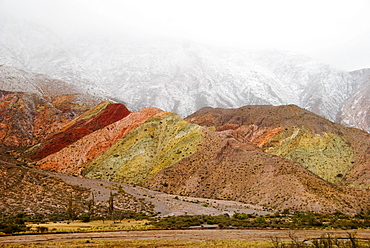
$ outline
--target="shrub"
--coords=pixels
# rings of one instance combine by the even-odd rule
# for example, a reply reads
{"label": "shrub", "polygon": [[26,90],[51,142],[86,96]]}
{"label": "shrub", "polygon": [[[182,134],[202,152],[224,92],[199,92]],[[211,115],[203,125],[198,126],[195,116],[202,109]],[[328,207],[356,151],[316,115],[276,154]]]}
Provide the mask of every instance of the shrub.
{"label": "shrub", "polygon": [[26,225],[24,223],[20,224],[18,224],[8,220],[9,221],[1,221],[0,224],[0,232],[8,234],[10,234],[18,232],[25,231],[26,229]]}
{"label": "shrub", "polygon": [[83,214],[79,216],[79,219],[83,222],[90,222],[90,215],[86,214]]}

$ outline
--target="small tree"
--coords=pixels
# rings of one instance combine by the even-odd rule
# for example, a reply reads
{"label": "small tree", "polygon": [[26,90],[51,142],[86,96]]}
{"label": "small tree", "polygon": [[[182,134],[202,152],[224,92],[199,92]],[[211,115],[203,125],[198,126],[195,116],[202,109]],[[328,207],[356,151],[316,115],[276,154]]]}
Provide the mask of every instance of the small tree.
{"label": "small tree", "polygon": [[95,200],[94,199],[94,194],[92,191],[92,198],[87,202],[88,210],[88,214],[90,217],[90,219],[92,219],[94,215]]}
{"label": "small tree", "polygon": [[66,211],[67,219],[72,220],[73,218],[73,201],[72,192],[71,192],[68,198],[67,209]]}
{"label": "small tree", "polygon": [[83,214],[79,216],[79,219],[83,222],[90,222],[90,216],[87,214]]}
{"label": "small tree", "polygon": [[113,206],[114,201],[112,192],[110,192],[110,196],[108,202],[108,215],[112,215],[111,216],[112,221],[114,221],[113,215],[114,209],[114,204]]}
{"label": "small tree", "polygon": [[72,192],[71,192],[68,199],[66,214],[67,215],[67,219],[72,220],[76,219],[78,214],[79,208],[80,206],[74,201]]}

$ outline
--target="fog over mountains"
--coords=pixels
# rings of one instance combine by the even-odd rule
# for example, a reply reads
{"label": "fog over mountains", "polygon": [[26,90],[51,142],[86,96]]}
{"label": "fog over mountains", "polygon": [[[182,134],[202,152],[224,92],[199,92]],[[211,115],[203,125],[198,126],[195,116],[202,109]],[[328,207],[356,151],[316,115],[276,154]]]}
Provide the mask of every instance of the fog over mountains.
{"label": "fog over mountains", "polygon": [[[184,118],[204,106],[228,108],[240,107],[245,105],[270,104],[274,105],[295,104],[336,122],[370,131],[370,68],[352,72],[344,71],[316,61],[302,55],[286,51],[271,50],[267,51],[250,51],[234,48],[216,47],[177,38],[165,38],[152,35],[101,35],[75,34],[68,37],[62,37],[39,25],[17,21],[10,18],[0,18],[0,65],[11,66],[28,72],[41,73],[66,82],[83,89],[91,95],[101,96],[125,103],[132,111],[147,107],[157,107],[166,111],[176,112]],[[26,80],[22,87],[18,85],[16,90],[27,92],[30,88]]]}

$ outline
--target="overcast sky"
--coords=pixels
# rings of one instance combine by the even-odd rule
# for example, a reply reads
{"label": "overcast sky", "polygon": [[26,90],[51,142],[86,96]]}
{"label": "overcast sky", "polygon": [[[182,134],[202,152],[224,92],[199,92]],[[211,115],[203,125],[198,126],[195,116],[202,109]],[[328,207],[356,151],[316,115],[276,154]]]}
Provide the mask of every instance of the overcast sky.
{"label": "overcast sky", "polygon": [[370,68],[370,0],[246,0],[242,1],[232,0],[219,1],[215,0],[133,0],[129,1],[109,0],[0,0],[0,9],[10,14],[41,22],[58,32],[86,30],[91,31],[110,31],[118,32],[129,27],[133,29],[183,37],[196,41],[220,45],[237,46],[253,49],[282,49],[298,52],[335,67],[347,70],[354,70],[364,68]]}

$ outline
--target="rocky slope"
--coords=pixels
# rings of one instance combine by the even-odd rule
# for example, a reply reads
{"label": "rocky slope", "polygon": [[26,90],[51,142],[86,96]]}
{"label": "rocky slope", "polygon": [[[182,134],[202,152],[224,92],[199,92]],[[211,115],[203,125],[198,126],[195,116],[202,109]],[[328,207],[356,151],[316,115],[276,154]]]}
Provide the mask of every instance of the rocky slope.
{"label": "rocky slope", "polygon": [[77,116],[88,110],[92,106],[96,104],[95,100],[81,102],[80,95],[63,95],[52,98],[45,98],[38,95],[4,91],[0,90],[0,116],[1,120],[0,127],[0,150],[5,151],[22,149],[38,143],[45,139],[46,136],[59,129]]}
{"label": "rocky slope", "polygon": [[370,187],[370,158],[369,154],[370,144],[370,134],[356,129],[347,128],[329,121],[308,111],[293,105],[285,106],[248,106],[237,109],[222,109],[204,108],[190,116],[186,120],[193,123],[201,125],[220,132],[226,132],[236,137],[248,140],[266,152],[295,161],[327,181],[361,187]]}
{"label": "rocky slope", "polygon": [[[21,69],[46,74],[65,81],[92,94],[108,96],[119,101],[124,101],[130,109],[137,110],[146,107],[155,107],[177,113],[184,117],[205,106],[232,108],[257,104],[270,104],[275,105],[294,104],[314,112],[333,121],[340,122],[369,131],[369,125],[364,114],[368,109],[363,102],[370,98],[367,91],[357,93],[358,75],[330,67],[301,55],[283,51],[273,51],[253,52],[236,49],[213,47],[185,40],[145,35],[136,35],[128,34],[112,37],[82,34],[64,39],[41,27],[3,18],[0,22],[0,64],[14,66]],[[360,97],[355,94],[364,94],[360,103],[354,102]]]}
{"label": "rocky slope", "polygon": [[21,166],[6,162],[0,160],[0,206],[3,216],[12,215],[19,213],[24,213],[38,219],[46,218],[50,218],[55,220],[68,218],[66,214],[69,200],[72,194],[73,210],[76,216],[85,213],[89,213],[87,205],[93,191],[94,195],[94,200],[93,210],[95,216],[105,216],[107,210],[110,191],[114,192],[114,205],[117,211],[125,211],[144,212],[148,214],[153,214],[153,208],[151,204],[145,201],[138,199],[127,193],[118,190],[118,186],[109,190],[103,183],[99,183],[100,186],[93,188],[87,184],[86,187],[81,187],[82,183],[75,179],[67,183],[59,177],[56,175],[46,174],[41,171]]}

